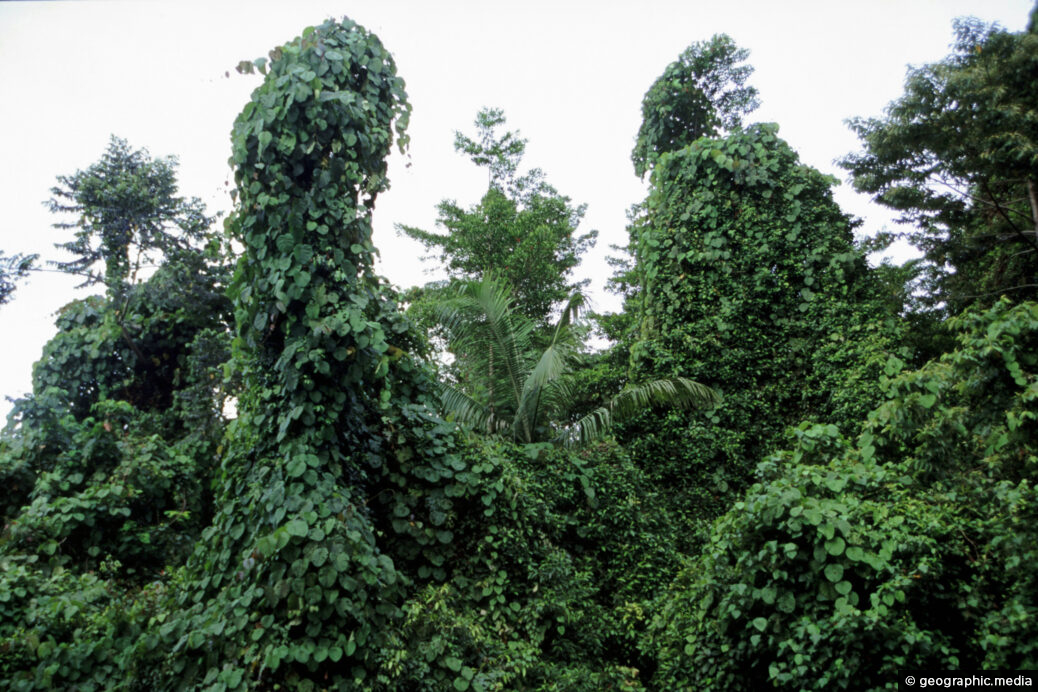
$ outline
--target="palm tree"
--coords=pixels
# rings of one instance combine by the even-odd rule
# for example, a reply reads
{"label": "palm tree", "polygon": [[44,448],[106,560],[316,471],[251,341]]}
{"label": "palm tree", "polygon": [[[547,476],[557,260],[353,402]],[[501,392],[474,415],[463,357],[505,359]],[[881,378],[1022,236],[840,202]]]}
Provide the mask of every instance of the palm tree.
{"label": "palm tree", "polygon": [[543,350],[536,349],[537,323],[514,310],[507,285],[491,279],[463,283],[457,292],[438,306],[437,316],[446,333],[459,373],[457,385],[443,383],[441,396],[445,410],[459,421],[485,433],[503,435],[523,443],[551,440],[569,446],[583,445],[603,437],[614,423],[620,422],[652,405],[711,407],[721,402],[718,394],[706,386],[682,377],[662,379],[627,387],[607,403],[570,425],[560,425],[574,401],[568,378],[578,359],[580,343],[578,325],[586,300],[577,292],[569,298]]}

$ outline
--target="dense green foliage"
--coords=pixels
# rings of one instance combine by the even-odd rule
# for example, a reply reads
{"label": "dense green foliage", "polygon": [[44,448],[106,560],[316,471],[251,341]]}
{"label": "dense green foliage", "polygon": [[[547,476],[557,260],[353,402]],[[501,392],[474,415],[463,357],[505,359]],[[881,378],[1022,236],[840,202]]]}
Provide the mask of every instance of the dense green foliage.
{"label": "dense green foliage", "polygon": [[520,175],[519,170],[526,143],[516,131],[499,134],[496,129],[506,123],[502,110],[484,109],[478,115],[475,122],[479,135],[478,141],[456,132],[455,149],[468,155],[475,164],[488,170],[488,188],[479,203],[466,210],[450,199],[440,203],[437,224],[447,233],[436,233],[399,225],[400,231],[422,243],[427,249],[439,251],[439,258],[453,279],[476,280],[492,277],[509,285],[519,312],[545,324],[549,321],[552,309],[562,303],[577,288],[570,276],[583,254],[593,245],[597,231],[577,235],[577,228],[584,213],[584,207],[574,205],[545,181],[543,173],[536,169]]}
{"label": "dense green foliage", "polygon": [[795,153],[777,135],[775,126],[758,125],[720,139],[703,138],[678,151],[663,155],[655,168],[644,217],[632,226],[631,246],[637,258],[633,277],[641,284],[628,295],[627,309],[636,318],[624,336],[635,378],[685,376],[720,390],[725,401],[708,413],[675,412],[645,417],[623,435],[634,458],[642,458],[655,479],[679,493],[678,501],[692,517],[711,518],[724,511],[747,484],[753,467],[780,439],[785,428],[807,417],[838,420],[852,427],[878,398],[876,359],[893,346],[884,304],[880,301],[862,255],[853,247],[852,224],[831,199],[832,180],[799,162]]}
{"label": "dense green foliage", "polygon": [[849,156],[842,163],[850,172],[857,189],[875,194],[878,201],[900,212],[902,220],[917,225],[905,237],[924,253],[926,262],[920,285],[924,307],[941,309],[951,316],[972,305],[989,306],[1007,291],[1017,300],[1034,299],[1038,292],[1038,98],[1033,87],[1038,79],[1038,28],[1015,34],[994,26],[988,27],[974,19],[957,20],[954,52],[944,60],[910,70],[903,96],[889,106],[883,119],[853,119],[850,124],[865,144],[865,152]]}
{"label": "dense green foliage", "polygon": [[850,444],[833,425],[803,425],[795,430],[794,450],[773,455],[757,469],[760,481],[716,524],[704,553],[678,577],[654,625],[652,641],[661,647],[661,689],[896,689],[897,669],[1033,669],[1038,663],[1038,587],[1032,565],[1038,554],[1035,478],[1038,434],[1038,306],[1000,303],[986,313],[958,318],[959,348],[919,370],[896,374],[900,363],[890,361],[884,381],[886,401],[869,415],[862,434]]}
{"label": "dense green foliage", "polygon": [[[217,239],[198,229],[198,240],[208,240],[204,249],[178,248],[146,282],[134,283],[116,271],[116,291],[72,302],[58,314],[58,333],[47,345],[33,372],[33,395],[17,402],[0,445],[0,475],[8,491],[1,504],[5,528],[0,538],[0,589],[3,612],[0,628],[0,684],[9,689],[104,688],[120,676],[116,658],[129,652],[140,629],[131,612],[152,607],[153,584],[161,582],[167,570],[183,562],[213,515],[211,485],[224,426],[221,410],[232,383],[224,381],[221,365],[229,358],[230,303],[224,295],[228,273]],[[132,236],[123,235],[124,248],[111,247],[118,266],[136,250]],[[116,203],[107,212],[114,216],[130,214]],[[147,203],[158,208],[176,202],[157,198]],[[146,168],[151,163],[145,153],[132,154]],[[172,194],[169,187],[151,190],[157,196]]]}
{"label": "dense green foliage", "polygon": [[[51,207],[76,214],[66,270],[106,284],[107,292],[66,305],[33,375],[33,393],[18,402],[0,441],[0,513],[0,688],[15,690],[474,690],[893,689],[899,668],[1038,668],[1038,495],[1038,307],[1024,298],[1025,264],[999,264],[1004,249],[1034,237],[1005,224],[1031,204],[1019,196],[1029,182],[1033,38],[962,23],[955,56],[915,73],[888,120],[857,124],[870,150],[854,160],[858,177],[961,255],[988,230],[1003,236],[939,281],[916,283],[913,266],[870,269],[853,238],[854,222],[832,202],[832,179],[803,164],[773,126],[740,124],[756,102],[743,52],[724,36],[691,46],[648,91],[634,158],[639,174],[652,170],[649,198],[631,215],[629,259],[614,280],[626,296],[624,313],[599,319],[614,346],[590,355],[570,272],[592,237],[574,235],[581,213],[536,173],[518,174],[525,143],[495,110],[480,113],[478,140],[459,134],[455,146],[489,171],[489,191],[472,210],[441,204],[443,235],[403,229],[440,253],[454,284],[425,292],[406,314],[396,291],[375,273],[371,219],[393,143],[404,148],[410,107],[392,58],[375,36],[346,19],[326,22],[242,69],[264,75],[231,133],[237,205],[220,240],[200,204],[177,197],[174,160],[155,160],[115,138],[98,165],[60,179]],[[981,276],[1009,297],[962,303],[963,281]],[[423,329],[433,316],[455,360],[447,369],[435,360]],[[1,258],[0,303],[31,258]],[[970,195],[936,194],[933,181],[959,175]],[[927,170],[903,167],[924,140]],[[972,307],[950,320],[933,305]],[[936,147],[949,128],[972,134]],[[242,250],[232,269],[228,246]]]}
{"label": "dense green foliage", "polygon": [[693,43],[664,72],[653,84],[642,100],[642,120],[632,157],[637,175],[642,176],[653,168],[661,155],[684,148],[701,137],[712,137],[739,128],[743,115],[753,111],[759,105],[756,88],[745,84],[753,71],[753,67],[742,63],[750,56],[747,50],[739,48],[728,35],[714,35],[709,41]]}
{"label": "dense green foliage", "polygon": [[587,414],[577,417],[572,416],[575,402],[571,381],[579,359],[579,333],[577,328],[584,297],[575,293],[564,307],[544,350],[533,348],[532,340],[538,324],[513,309],[506,285],[486,280],[463,285],[452,299],[440,302],[439,315],[453,353],[457,354],[462,381],[456,387],[444,383],[441,398],[452,417],[487,434],[499,434],[524,443],[551,441],[572,445],[587,444],[604,436],[612,426],[654,405],[711,407],[720,401],[715,392],[695,382],[678,377],[629,386]]}

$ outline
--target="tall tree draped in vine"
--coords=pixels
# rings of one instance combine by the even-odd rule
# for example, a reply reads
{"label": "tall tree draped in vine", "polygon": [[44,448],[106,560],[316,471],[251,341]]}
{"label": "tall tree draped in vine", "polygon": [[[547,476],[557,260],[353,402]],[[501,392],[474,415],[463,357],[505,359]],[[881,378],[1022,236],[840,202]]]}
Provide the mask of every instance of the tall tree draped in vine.
{"label": "tall tree draped in vine", "polygon": [[[107,283],[107,293],[73,301],[58,312],[56,333],[33,368],[33,393],[16,401],[0,440],[0,480],[6,491],[0,505],[3,529],[0,545],[0,687],[13,690],[109,688],[114,677],[126,678],[113,661],[126,653],[110,639],[137,635],[126,607],[142,590],[146,601],[190,555],[196,539],[212,517],[211,486],[225,426],[221,405],[229,394],[222,367],[230,355],[231,304],[225,293],[230,273],[225,250],[201,204],[177,198],[173,159],[152,160],[144,151],[126,151],[116,139],[100,162],[77,174],[60,178],[79,207],[76,223],[82,262],[66,269]],[[139,257],[149,253],[160,264],[145,281],[132,270]],[[94,269],[90,258],[95,251],[105,267]]]}
{"label": "tall tree draped in vine", "polygon": [[[188,506],[204,522],[199,489],[209,485],[205,472],[193,473],[194,462],[201,460],[203,468],[221,433],[221,388],[213,370],[228,357],[230,305],[224,293],[228,276],[224,251],[200,200],[177,197],[175,158],[152,159],[146,150],[132,150],[124,140],[113,138],[99,161],[85,170],[60,178],[48,205],[54,212],[75,213],[75,221],[61,220],[56,227],[75,230],[75,241],[58,245],[79,255],[74,261],[56,263],[61,270],[86,277],[86,284],[104,282],[108,293],[74,301],[59,311],[56,335],[45,345],[43,356],[33,369],[33,394],[16,401],[5,436],[15,452],[5,459],[5,471],[26,474],[8,497],[5,518],[22,523],[28,540],[54,541],[63,547],[52,552],[64,564],[93,570],[107,554],[126,561],[129,574],[151,577],[171,555],[157,539],[155,549],[139,544],[116,527],[124,522],[122,502],[96,503],[93,496],[103,486],[128,481],[116,477],[130,467],[168,477],[155,483],[135,475],[134,494],[151,498],[131,512],[131,522],[161,532],[169,527],[158,509],[181,505],[186,516]],[[44,515],[56,515],[61,504],[77,508],[75,519],[62,526],[28,528]],[[135,271],[144,260],[161,263],[146,282]],[[138,454],[142,437],[154,436],[151,453]],[[118,425],[126,436],[122,445],[112,434]],[[185,474],[177,489],[171,476]],[[119,511],[103,520],[93,515]],[[185,543],[191,543],[191,529],[186,529]],[[190,448],[207,437],[201,448]]]}
{"label": "tall tree draped in vine", "polygon": [[390,55],[375,36],[348,20],[327,21],[255,63],[266,76],[234,124],[232,156],[240,203],[229,225],[244,249],[232,287],[237,329],[235,364],[245,383],[223,465],[215,521],[200,542],[175,595],[176,604],[164,627],[143,645],[166,663],[150,674],[158,685],[181,687],[216,681],[236,690],[282,684],[301,690],[314,683],[339,689],[370,685],[415,582],[446,576],[442,566],[451,547],[452,497],[462,497],[467,486],[454,475],[466,466],[453,452],[454,431],[433,416],[433,384],[409,354],[416,341],[386,282],[374,273],[370,215],[377,195],[387,187],[385,158],[394,140],[403,148],[410,106]]}
{"label": "tall tree draped in vine", "polygon": [[480,279],[492,277],[512,287],[516,310],[546,325],[549,321],[552,309],[561,305],[578,285],[572,283],[571,273],[597,236],[596,230],[577,235],[577,229],[584,212],[584,205],[575,206],[545,181],[543,173],[536,169],[520,175],[520,166],[527,142],[515,131],[497,132],[506,122],[500,109],[483,109],[475,120],[478,140],[456,132],[455,149],[469,156],[473,163],[488,170],[488,189],[478,204],[466,210],[450,199],[440,203],[437,223],[446,233],[430,232],[407,226],[397,226],[400,231],[420,242],[428,249],[436,251],[453,279]]}
{"label": "tall tree draped in vine", "polygon": [[614,279],[623,291],[632,320],[613,320],[614,335],[629,354],[628,380],[682,375],[721,391],[725,401],[712,412],[652,414],[628,428],[623,439],[693,518],[709,518],[724,510],[749,479],[751,470],[779,438],[786,426],[809,416],[854,421],[876,393],[867,367],[872,354],[890,346],[890,335],[880,324],[886,314],[862,255],[854,247],[851,221],[833,202],[830,190],[835,181],[800,163],[795,152],[777,136],[777,125],[756,125],[741,129],[742,116],[757,107],[756,90],[745,84],[753,68],[742,63],[748,54],[724,35],[693,45],[663,72],[643,98],[643,122],[632,157],[638,174],[651,173],[649,198],[633,211],[628,249],[634,259]]}
{"label": "tall tree draped in vine", "polygon": [[644,221],[632,227],[632,246],[638,249],[636,270],[645,282],[629,301],[641,320],[629,337],[632,368],[636,378],[682,375],[721,390],[725,401],[706,415],[680,412],[646,418],[626,434],[631,450],[660,480],[686,494],[689,509],[702,519],[725,509],[733,493],[749,480],[750,472],[780,438],[785,427],[810,417],[841,422],[858,420],[878,394],[869,360],[893,345],[883,321],[886,311],[876,294],[863,257],[854,247],[851,220],[832,202],[830,178],[800,163],[794,151],[777,136],[775,125],[757,125],[721,138],[701,138],[681,149],[662,155],[655,166]]}
{"label": "tall tree draped in vine", "polygon": [[956,19],[954,51],[942,61],[910,70],[903,95],[887,107],[884,118],[854,119],[849,122],[863,142],[864,152],[846,157],[841,164],[850,171],[856,189],[874,194],[878,202],[900,212],[902,221],[916,226],[904,236],[924,253],[925,265],[919,286],[925,307],[952,315],[973,304],[990,305],[1004,294],[1018,301],[1038,296],[1038,96],[1033,86],[1038,80],[1038,32],[1033,23],[1026,32],[1014,33],[970,19]]}

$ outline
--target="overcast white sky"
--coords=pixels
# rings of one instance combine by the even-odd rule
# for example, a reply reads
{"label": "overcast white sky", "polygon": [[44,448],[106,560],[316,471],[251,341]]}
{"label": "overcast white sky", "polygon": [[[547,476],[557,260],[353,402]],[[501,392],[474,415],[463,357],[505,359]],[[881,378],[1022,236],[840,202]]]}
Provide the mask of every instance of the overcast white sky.
{"label": "overcast white sky", "polygon": [[[526,164],[542,168],[556,189],[588,207],[583,228],[600,230],[598,248],[585,259],[580,274],[591,278],[599,309],[615,309],[615,299],[600,292],[610,270],[604,260],[611,244],[623,244],[626,208],[644,197],[644,187],[634,175],[629,156],[640,121],[640,99],[654,79],[690,43],[724,31],[749,51],[763,105],[750,120],[775,122],[805,162],[844,179],[832,160],[858,148],[856,139],[843,123],[847,117],[876,115],[901,92],[907,65],[936,61],[948,54],[953,17],[972,15],[1017,31],[1025,27],[1032,0],[827,0],[631,1],[411,2],[337,1],[287,3],[101,2],[0,3],[0,248],[6,253],[40,252],[46,260],[58,258],[52,244],[64,240],[43,205],[58,175],[72,173],[97,161],[113,133],[157,156],[178,155],[181,194],[202,197],[212,210],[229,211],[229,132],[257,79],[235,74],[238,61],[259,57],[325,18],[346,15],[376,33],[394,56],[412,101],[410,168],[398,154],[390,161],[391,190],[380,197],[375,214],[375,241],[382,253],[381,272],[400,287],[431,280],[419,261],[421,247],[395,234],[394,222],[433,229],[436,205],[443,197],[473,204],[485,190],[486,174],[452,151],[453,130],[467,129],[481,106],[503,107],[510,125],[529,139]],[[74,280],[54,273],[37,273],[0,312],[0,397],[17,397],[31,389],[31,367],[53,332],[54,311],[86,291],[73,291]],[[844,185],[836,197],[847,211],[865,219],[865,232],[878,231],[890,218]]]}

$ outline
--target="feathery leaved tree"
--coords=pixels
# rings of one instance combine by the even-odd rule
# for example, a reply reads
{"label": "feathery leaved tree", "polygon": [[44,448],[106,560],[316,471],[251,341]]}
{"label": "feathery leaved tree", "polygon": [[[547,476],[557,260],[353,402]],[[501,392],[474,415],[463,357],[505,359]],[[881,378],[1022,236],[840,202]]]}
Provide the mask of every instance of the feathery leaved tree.
{"label": "feathery leaved tree", "polygon": [[0,250],[0,305],[7,304],[16,288],[18,280],[23,278],[33,269],[33,265],[38,258],[36,254],[26,255],[22,254],[6,255]]}
{"label": "feathery leaved tree", "polygon": [[450,199],[439,203],[437,224],[447,233],[430,232],[414,227],[398,225],[398,230],[421,243],[426,249],[437,252],[451,279],[478,280],[491,274],[509,284],[515,293],[515,309],[547,325],[552,309],[566,300],[568,295],[579,287],[570,276],[583,254],[593,245],[598,232],[576,233],[585,208],[572,202],[545,181],[543,172],[537,169],[520,174],[520,166],[527,142],[516,131],[498,132],[506,121],[500,109],[482,109],[476,117],[477,140],[456,132],[455,150],[467,155],[475,164],[488,170],[488,188],[479,203],[466,210]]}
{"label": "feathery leaved tree", "polygon": [[[75,220],[56,223],[55,228],[74,231],[73,240],[55,245],[75,256],[72,260],[54,263],[62,271],[83,276],[85,285],[104,283],[112,295],[122,295],[143,266],[188,250],[194,245],[204,242],[214,219],[206,215],[203,203],[197,198],[187,199],[177,196],[176,159],[172,157],[152,159],[147,150],[133,150],[125,140],[112,136],[108,147],[98,162],[69,176],[58,176],[58,185],[52,188],[53,197],[45,203],[52,212],[75,215]],[[103,271],[96,267],[103,263]]]}

